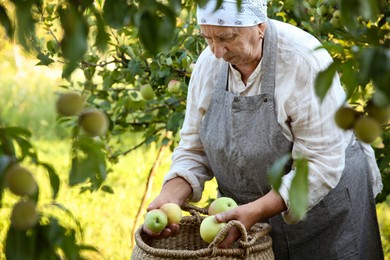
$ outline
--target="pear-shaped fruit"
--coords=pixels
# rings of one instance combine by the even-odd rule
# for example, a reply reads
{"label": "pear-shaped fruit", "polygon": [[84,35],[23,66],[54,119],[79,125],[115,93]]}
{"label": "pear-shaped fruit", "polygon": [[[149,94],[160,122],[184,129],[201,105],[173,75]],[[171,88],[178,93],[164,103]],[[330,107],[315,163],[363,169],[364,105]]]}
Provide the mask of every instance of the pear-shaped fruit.
{"label": "pear-shaped fruit", "polygon": [[11,215],[11,223],[14,228],[22,231],[27,230],[35,226],[38,221],[38,216],[36,210],[36,203],[30,200],[21,200],[14,205],[13,208]]}
{"label": "pear-shaped fruit", "polygon": [[37,193],[38,187],[38,186],[32,174],[28,169],[17,164],[16,164],[12,166],[7,170],[7,171],[5,179],[5,183],[9,190],[16,195],[21,196],[32,196]]}
{"label": "pear-shaped fruit", "polygon": [[140,91],[141,95],[143,98],[143,99],[147,100],[151,100],[155,98],[155,94],[153,89],[151,85],[149,84],[145,84],[140,87]]}
{"label": "pear-shaped fruit", "polygon": [[97,136],[104,135],[106,132],[108,128],[109,122],[108,118],[106,114],[100,110],[94,109],[90,110],[88,110],[83,112],[80,116],[79,119],[79,123],[80,127],[84,130],[84,132],[92,136]]}
{"label": "pear-shaped fruit", "polygon": [[57,99],[56,104],[56,108],[58,113],[63,116],[72,116],[77,115],[80,113],[84,106],[84,98],[77,92],[69,92],[67,93],[62,93]]}
{"label": "pear-shaped fruit", "polygon": [[372,143],[381,133],[381,128],[377,120],[374,119],[368,116],[367,117],[363,117],[358,119],[354,127],[355,133],[357,138],[366,143]]}
{"label": "pear-shaped fruit", "polygon": [[348,130],[346,129],[352,129],[358,117],[358,114],[353,108],[349,107],[341,107],[336,111],[335,116],[335,121],[338,126],[342,129]]}

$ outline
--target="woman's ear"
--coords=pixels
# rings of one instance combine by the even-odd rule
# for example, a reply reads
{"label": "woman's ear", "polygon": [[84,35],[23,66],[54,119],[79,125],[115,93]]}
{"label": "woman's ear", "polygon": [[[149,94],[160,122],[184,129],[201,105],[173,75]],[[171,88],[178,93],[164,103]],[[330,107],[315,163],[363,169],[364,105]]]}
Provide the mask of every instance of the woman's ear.
{"label": "woman's ear", "polygon": [[262,23],[257,25],[258,32],[260,36],[261,39],[262,37],[263,39],[264,35],[266,28],[266,23]]}

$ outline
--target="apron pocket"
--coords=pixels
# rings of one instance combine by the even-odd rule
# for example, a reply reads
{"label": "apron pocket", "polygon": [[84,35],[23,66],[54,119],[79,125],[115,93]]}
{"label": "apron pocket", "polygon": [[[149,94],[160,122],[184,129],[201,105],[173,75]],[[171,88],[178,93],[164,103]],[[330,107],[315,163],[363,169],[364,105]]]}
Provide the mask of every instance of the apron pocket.
{"label": "apron pocket", "polygon": [[[348,188],[340,186],[334,189],[318,204],[307,213],[306,219],[296,224],[289,225],[284,223],[283,226],[286,237],[291,259],[297,259],[301,260],[306,259],[345,259],[354,256],[358,253],[356,241],[356,234],[353,219],[352,205],[350,199]],[[318,256],[313,256],[311,252],[317,252]]]}

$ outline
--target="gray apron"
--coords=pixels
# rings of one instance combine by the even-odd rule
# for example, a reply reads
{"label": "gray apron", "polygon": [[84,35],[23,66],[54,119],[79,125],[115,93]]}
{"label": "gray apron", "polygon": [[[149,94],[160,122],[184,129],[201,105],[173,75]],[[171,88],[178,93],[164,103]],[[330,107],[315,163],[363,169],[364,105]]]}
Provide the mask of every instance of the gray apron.
{"label": "gray apron", "polygon": [[[212,98],[209,108],[201,124],[200,137],[218,185],[219,194],[233,198],[241,205],[255,200],[269,192],[271,188],[268,183],[267,172],[276,159],[291,151],[292,143],[286,139],[276,119],[274,99],[274,85],[277,42],[277,35],[275,25],[269,19],[264,39],[262,67],[261,94],[254,96],[236,96],[227,91],[228,64],[224,62],[220,68],[221,74],[217,85],[213,91]],[[370,182],[369,166],[359,142],[351,142],[346,151],[346,163],[342,178],[337,186],[318,204],[307,213],[306,219],[296,224],[289,225],[285,224],[280,214],[267,220],[272,226],[273,249],[276,259],[348,259],[377,260],[384,259],[379,233],[374,199]],[[286,174],[291,168],[290,164],[286,170]]]}

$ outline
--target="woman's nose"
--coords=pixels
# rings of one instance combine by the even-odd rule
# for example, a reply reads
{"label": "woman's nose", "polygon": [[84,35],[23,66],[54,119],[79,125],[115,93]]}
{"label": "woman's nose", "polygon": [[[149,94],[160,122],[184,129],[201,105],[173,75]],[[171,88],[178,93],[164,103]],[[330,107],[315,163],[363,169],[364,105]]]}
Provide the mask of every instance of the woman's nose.
{"label": "woman's nose", "polygon": [[214,54],[218,59],[223,57],[223,56],[227,51],[227,50],[224,44],[214,42],[212,51],[213,51]]}

